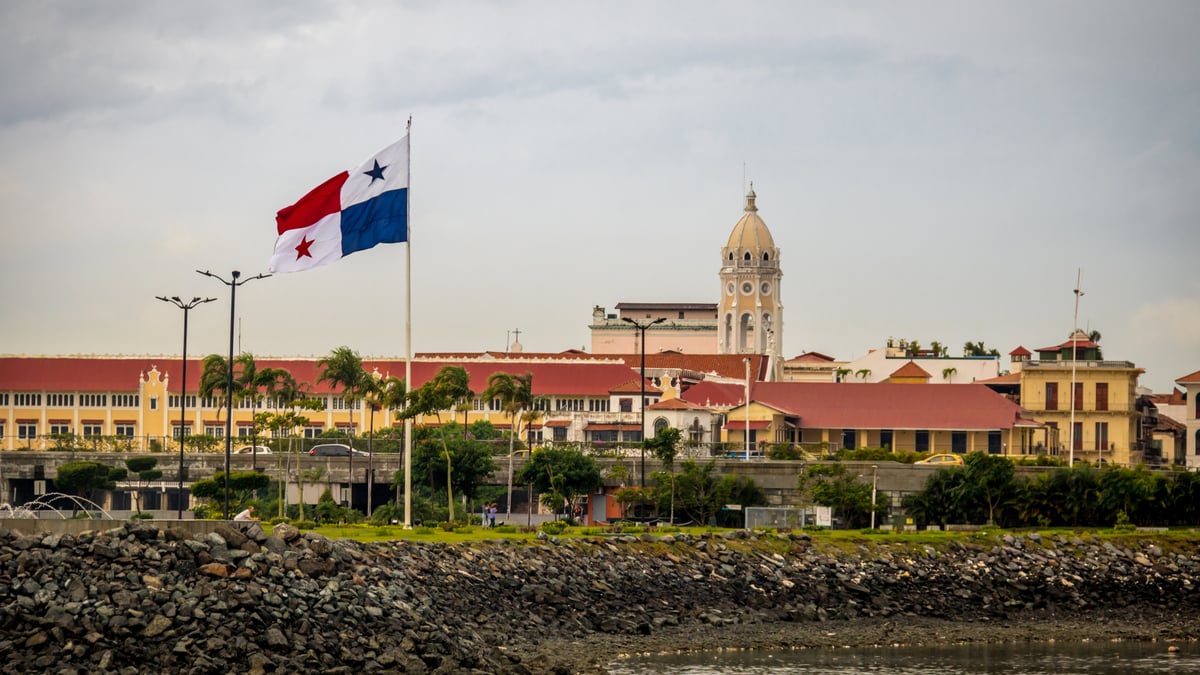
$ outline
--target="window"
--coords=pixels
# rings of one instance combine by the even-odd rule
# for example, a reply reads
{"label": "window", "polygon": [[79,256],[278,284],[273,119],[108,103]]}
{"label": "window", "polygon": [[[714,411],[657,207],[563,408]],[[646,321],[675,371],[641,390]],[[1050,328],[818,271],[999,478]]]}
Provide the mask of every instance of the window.
{"label": "window", "polygon": [[677,318],[682,320],[683,319],[685,318],[685,314],[683,311],[679,311],[678,313],[678,317]]}
{"label": "window", "polygon": [[41,394],[35,393],[18,393],[14,395],[14,406],[19,407],[41,407]]}
{"label": "window", "polygon": [[478,411],[483,411],[485,408],[485,402],[479,398],[475,398],[472,403],[473,410]]}
{"label": "window", "polygon": [[929,430],[917,430],[915,433],[916,452],[929,452]]}
{"label": "window", "polygon": [[568,429],[565,427],[553,427],[553,440],[556,442],[565,442],[567,439],[567,435]]}
{"label": "window", "polygon": [[67,435],[71,434],[71,429],[69,424],[56,424],[52,423],[49,427],[49,433],[52,435]]}
{"label": "window", "polygon": [[240,438],[250,438],[252,435],[252,428],[247,426],[238,426],[237,436]]}
{"label": "window", "polygon": [[1108,422],[1095,422],[1095,449],[1099,451],[1104,451],[1108,449]]}
{"label": "window", "polygon": [[893,430],[880,430],[880,447],[889,450],[893,447]]}
{"label": "window", "polygon": [[502,408],[502,404],[501,399],[497,397],[498,398],[492,398],[488,403],[488,411],[500,411]]}
{"label": "window", "polygon": [[131,424],[116,424],[114,428],[114,434],[117,436],[133,437],[135,434],[135,426]]}
{"label": "window", "polygon": [[217,438],[224,438],[225,432],[225,427],[222,425],[205,425],[204,430],[205,435]]}
{"label": "window", "polygon": [[139,407],[139,396],[136,394],[114,394],[112,398],[112,407]]}
{"label": "window", "polygon": [[304,438],[316,438],[320,436],[322,432],[322,427],[318,426],[309,426],[304,428]]}
{"label": "window", "polygon": [[630,431],[626,430],[628,431],[623,432],[624,441],[629,442],[641,442],[643,439],[643,433],[639,430]]}
{"label": "window", "polygon": [[207,397],[200,400],[201,407],[208,408],[216,408],[221,407],[221,401],[216,397]]}
{"label": "window", "polygon": [[1045,385],[1045,410],[1050,411],[1058,410],[1058,383],[1054,382],[1047,382]]}
{"label": "window", "polygon": [[9,403],[9,394],[6,392],[2,392],[0,395],[0,406],[8,407]]}
{"label": "window", "polygon": [[620,398],[619,401],[619,406],[620,412],[626,412],[624,413],[632,412],[632,398]]}
{"label": "window", "polygon": [[1075,411],[1079,411],[1083,410],[1083,383],[1079,382],[1075,382],[1073,390],[1074,392],[1073,398],[1074,398],[1073,406]]}
{"label": "window", "polygon": [[47,405],[53,407],[74,407],[74,394],[52,393],[47,395]]}
{"label": "window", "polygon": [[1096,403],[1094,408],[1098,411],[1108,411],[1108,383],[1097,383],[1095,393]]}
{"label": "window", "polygon": [[87,407],[100,408],[107,407],[107,394],[79,394],[79,400],[80,407]]}
{"label": "window", "polygon": [[37,427],[36,423],[17,423],[17,435],[19,439],[32,440],[37,438]]}
{"label": "window", "polygon": [[1003,448],[1001,432],[998,430],[990,430],[988,433],[988,454],[1002,454]]}
{"label": "window", "polygon": [[967,450],[967,435],[965,431],[951,431],[951,452],[958,454],[965,454]]}
{"label": "window", "polygon": [[654,435],[657,436],[663,431],[669,427],[669,422],[664,418],[658,418],[654,420],[652,428],[654,429]]}
{"label": "window", "polygon": [[858,447],[856,430],[852,429],[844,429],[842,432],[842,439],[841,441],[843,449],[852,450]]}
{"label": "window", "polygon": [[[170,395],[168,398],[168,406],[171,408],[179,408],[181,403],[180,401],[181,397],[178,395]],[[194,410],[197,406],[197,397],[193,395],[186,396],[186,407]]]}
{"label": "window", "polygon": [[556,409],[559,411],[584,411],[584,399],[556,399]]}
{"label": "window", "polygon": [[172,438],[177,440],[181,438],[183,426],[179,424],[172,424],[171,428],[172,430]]}
{"label": "window", "polygon": [[590,432],[592,442],[617,442],[619,432],[616,430],[598,430]]}
{"label": "window", "polygon": [[1072,441],[1072,449],[1082,449],[1083,422],[1075,422],[1073,426]]}
{"label": "window", "polygon": [[150,410],[154,411],[158,409],[158,397],[150,397],[149,401],[150,405]]}
{"label": "window", "polygon": [[102,435],[102,425],[98,424],[83,424],[82,426],[83,436],[85,437]]}
{"label": "window", "polygon": [[588,408],[590,412],[608,412],[610,409],[610,401],[607,399],[588,399]]}

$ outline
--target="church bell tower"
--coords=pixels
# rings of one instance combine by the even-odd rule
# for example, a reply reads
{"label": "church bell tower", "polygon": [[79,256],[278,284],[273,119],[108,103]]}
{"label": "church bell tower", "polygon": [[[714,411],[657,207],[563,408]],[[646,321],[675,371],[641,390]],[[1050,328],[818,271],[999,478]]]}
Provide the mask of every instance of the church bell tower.
{"label": "church bell tower", "polygon": [[782,375],[782,330],[781,269],[779,263],[779,252],[765,223],[758,214],[756,196],[751,183],[743,215],[735,225],[721,254],[722,264],[719,274],[721,291],[718,313],[718,352],[724,354],[760,354],[771,357],[769,379],[780,380]]}

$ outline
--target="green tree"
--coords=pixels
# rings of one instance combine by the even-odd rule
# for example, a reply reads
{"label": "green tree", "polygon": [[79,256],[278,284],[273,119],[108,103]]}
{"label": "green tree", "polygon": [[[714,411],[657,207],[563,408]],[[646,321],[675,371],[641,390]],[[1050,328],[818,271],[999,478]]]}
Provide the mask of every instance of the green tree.
{"label": "green tree", "polygon": [[678,446],[681,435],[680,431],[675,428],[668,427],[657,432],[655,436],[645,441],[645,447],[654,457],[658,458],[669,475],[670,487],[670,503],[669,522],[674,523],[675,519],[675,481],[674,462],[678,453]]}
{"label": "green tree", "polygon": [[[100,462],[88,461],[77,461],[63,464],[58,468],[54,484],[59,491],[69,494],[74,494],[95,504],[97,492],[116,489],[116,481],[123,480],[127,474],[127,469],[110,467]],[[73,507],[73,515],[79,510],[76,503]]]}
{"label": "green tree", "polygon": [[523,412],[534,405],[534,396],[532,390],[532,373],[528,372],[522,375],[514,375],[503,372],[495,372],[489,378],[487,387],[481,397],[486,400],[500,399],[501,409],[508,415],[512,432],[509,436],[508,471],[506,510],[508,516],[511,517],[513,482],[513,462],[515,439],[520,436],[520,425]]}
{"label": "green tree", "polygon": [[974,342],[967,341],[964,345],[963,350],[964,356],[972,357],[991,356],[999,357],[1000,353],[997,348],[988,349],[985,345],[984,341]]}
{"label": "green tree", "polygon": [[222,511],[227,507],[229,511],[240,511],[249,501],[255,497],[258,491],[265,489],[270,486],[270,478],[265,474],[257,471],[237,472],[231,472],[229,476],[230,498],[230,503],[226,505],[224,501],[225,497],[225,473],[221,471],[216,473],[210,478],[200,480],[193,483],[191,491],[194,496],[209,500],[219,506]]}
{"label": "green tree", "polygon": [[578,494],[586,494],[600,486],[603,481],[601,474],[593,458],[583,455],[579,450],[559,447],[544,447],[531,455],[515,479],[525,484],[532,484],[535,490],[556,500],[556,512],[566,503],[571,503]]}
{"label": "green tree", "polygon": [[987,520],[988,524],[997,523],[1000,510],[1015,494],[1013,462],[1004,457],[977,452],[966,455],[964,462],[964,481],[960,488],[963,502],[976,501],[986,506]]}
{"label": "green tree", "polygon": [[855,376],[862,380],[864,380],[871,375],[872,371],[868,368],[862,368],[855,372]]}
{"label": "green tree", "polygon": [[810,495],[813,503],[833,508],[843,520],[846,526],[852,528],[864,527],[869,524],[871,511],[873,507],[878,511],[881,504],[886,504],[887,496],[881,493],[877,495],[877,502],[872,506],[871,495],[871,486],[849,472],[844,464],[819,464],[806,466],[798,478],[798,486],[802,493]]}
{"label": "green tree", "polygon": [[[463,495],[468,500],[474,500],[485,481],[497,468],[487,443],[461,433],[459,424],[453,423],[426,430],[416,444],[412,465],[414,479],[427,480],[431,491],[446,487],[445,479],[453,477],[452,489]],[[446,469],[447,458],[453,463],[451,470]]]}
{"label": "green tree", "polygon": [[938,341],[932,341],[930,346],[934,356],[939,358],[945,356],[947,348]]}
{"label": "green tree", "polygon": [[237,382],[230,388],[230,373],[227,359],[218,354],[210,354],[203,359],[198,391],[199,395],[202,399],[215,398],[218,405],[218,420],[220,420],[224,411],[226,399],[236,394]]}
{"label": "green tree", "polygon": [[846,381],[848,377],[852,374],[853,370],[849,368],[839,368],[835,370],[835,382],[842,382]]}
{"label": "green tree", "polygon": [[942,373],[943,379],[944,379],[952,383],[953,379],[952,380],[953,376],[957,373],[957,369],[954,367],[943,368]]}
{"label": "green tree", "polygon": [[[402,418],[414,418],[421,415],[433,414],[441,425],[441,412],[453,408],[456,403],[474,397],[474,393],[470,388],[470,378],[465,369],[459,366],[445,366],[432,378],[426,382],[422,386],[407,393],[405,398],[407,406],[398,414]],[[442,433],[441,438],[443,451],[446,458],[448,511],[452,520],[454,511],[453,498],[453,479],[451,474],[453,465],[450,449],[446,440],[446,436]]]}
{"label": "green tree", "polygon": [[141,512],[141,494],[150,482],[162,478],[163,471],[156,468],[158,459],[152,456],[141,455],[125,459],[126,470],[137,477],[137,484],[133,494],[136,512]]}
{"label": "green tree", "polygon": [[734,476],[719,476],[714,459],[702,464],[692,460],[686,460],[681,465],[681,469],[676,478],[676,507],[688,519],[698,523],[707,524],[715,521],[726,504],[737,504],[743,507],[766,504],[764,493],[752,480]]}
{"label": "green tree", "polygon": [[[370,377],[364,369],[362,360],[358,353],[346,346],[340,346],[332,351],[330,355],[317,361],[317,367],[321,370],[317,383],[328,383],[335,392],[340,387],[342,391],[342,396],[350,412],[350,421],[353,426],[353,405],[361,396],[365,380]],[[360,415],[359,428],[362,420]]]}

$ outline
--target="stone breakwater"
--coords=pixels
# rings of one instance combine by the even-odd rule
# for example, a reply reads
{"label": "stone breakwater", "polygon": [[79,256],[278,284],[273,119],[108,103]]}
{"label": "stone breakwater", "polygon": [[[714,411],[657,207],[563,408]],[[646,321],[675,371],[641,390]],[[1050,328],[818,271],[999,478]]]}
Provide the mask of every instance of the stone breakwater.
{"label": "stone breakwater", "polygon": [[82,673],[444,672],[533,673],[595,669],[618,650],[638,643],[701,647],[705,636],[735,636],[750,625],[788,627],[796,634],[818,634],[818,625],[901,625],[937,618],[954,622],[1036,621],[1058,616],[1120,615],[1134,624],[1142,617],[1172,616],[1184,627],[1199,615],[1200,545],[1174,543],[1169,553],[1149,539],[1118,546],[1089,538],[994,534],[934,548],[883,536],[848,551],[818,546],[805,535],[652,536],[457,545],[336,541],[281,525],[269,537],[257,526],[220,526],[212,534],[196,535],[132,522],[98,534],[22,536],[0,529],[0,657],[11,672]]}

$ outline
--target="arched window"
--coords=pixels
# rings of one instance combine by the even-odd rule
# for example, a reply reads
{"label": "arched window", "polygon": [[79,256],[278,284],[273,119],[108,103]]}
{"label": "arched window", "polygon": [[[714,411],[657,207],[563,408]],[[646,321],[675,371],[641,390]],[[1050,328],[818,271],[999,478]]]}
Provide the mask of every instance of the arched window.
{"label": "arched window", "polygon": [[751,254],[748,251],[744,253],[743,260],[748,262],[752,260]]}
{"label": "arched window", "polygon": [[734,260],[734,254],[731,250],[728,254],[727,258],[730,262]]}
{"label": "arched window", "polygon": [[738,352],[744,352],[750,348],[753,334],[753,318],[751,314],[746,313],[741,316],[739,324],[738,347]]}
{"label": "arched window", "polygon": [[653,424],[654,436],[658,436],[664,430],[669,427],[669,423],[667,419],[660,417],[654,420]]}
{"label": "arched window", "polygon": [[770,256],[769,252],[764,252],[762,256],[762,260],[764,261],[768,261],[770,260]]}

